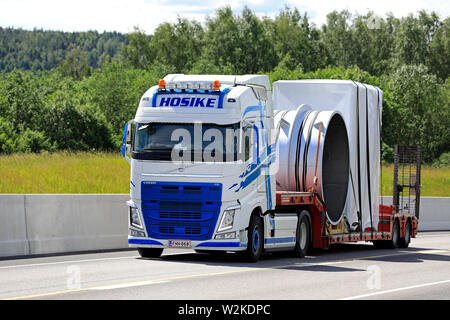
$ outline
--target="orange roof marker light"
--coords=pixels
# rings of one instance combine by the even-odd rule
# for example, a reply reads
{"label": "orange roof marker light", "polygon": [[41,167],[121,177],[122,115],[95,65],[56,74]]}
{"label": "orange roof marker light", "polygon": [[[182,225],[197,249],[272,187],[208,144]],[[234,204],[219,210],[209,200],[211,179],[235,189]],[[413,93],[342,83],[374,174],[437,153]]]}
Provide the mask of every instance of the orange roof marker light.
{"label": "orange roof marker light", "polygon": [[219,80],[215,80],[213,83],[213,90],[220,90],[220,82]]}
{"label": "orange roof marker light", "polygon": [[165,89],[165,81],[164,79],[160,79],[158,85],[160,90],[161,89]]}

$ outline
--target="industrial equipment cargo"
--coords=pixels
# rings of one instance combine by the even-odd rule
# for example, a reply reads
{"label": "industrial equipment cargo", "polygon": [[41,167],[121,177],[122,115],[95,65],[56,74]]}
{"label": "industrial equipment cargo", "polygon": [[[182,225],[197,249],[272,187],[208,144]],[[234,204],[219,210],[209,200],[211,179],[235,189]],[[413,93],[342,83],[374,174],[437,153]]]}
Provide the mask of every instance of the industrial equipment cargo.
{"label": "industrial equipment cargo", "polygon": [[[287,250],[300,257],[305,256],[310,248],[327,248],[330,244],[349,241],[373,241],[376,246],[405,248],[417,233],[420,190],[420,148],[397,148],[393,206],[382,205],[380,194],[380,145],[382,105],[382,91],[376,87],[351,81],[323,80],[277,81],[272,86],[266,75],[194,75],[172,74],[165,77],[143,95],[134,119],[126,123],[121,152],[131,166],[128,246],[137,248],[143,257],[159,257],[164,248],[191,248],[199,252],[235,251],[254,263],[263,252]],[[409,165],[408,184],[399,185],[398,166]]]}

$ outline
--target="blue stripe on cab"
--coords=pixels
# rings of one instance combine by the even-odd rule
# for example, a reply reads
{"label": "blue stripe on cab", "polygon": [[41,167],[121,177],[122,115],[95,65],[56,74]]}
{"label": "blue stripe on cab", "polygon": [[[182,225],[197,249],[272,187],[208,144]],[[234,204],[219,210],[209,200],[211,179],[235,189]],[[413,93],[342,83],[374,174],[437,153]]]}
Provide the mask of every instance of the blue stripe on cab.
{"label": "blue stripe on cab", "polygon": [[282,238],[272,238],[266,239],[263,241],[267,244],[274,243],[285,243],[294,242],[296,241],[296,237],[286,237]]}
{"label": "blue stripe on cab", "polygon": [[240,242],[204,242],[199,244],[195,247],[240,247]]}
{"label": "blue stripe on cab", "polygon": [[128,239],[128,243],[131,244],[137,244],[154,245],[163,245],[163,244],[157,241],[148,239]]}
{"label": "blue stripe on cab", "polygon": [[219,96],[218,109],[222,109],[223,107],[223,102],[225,95],[231,90],[228,88],[226,88],[222,91],[221,92]]}

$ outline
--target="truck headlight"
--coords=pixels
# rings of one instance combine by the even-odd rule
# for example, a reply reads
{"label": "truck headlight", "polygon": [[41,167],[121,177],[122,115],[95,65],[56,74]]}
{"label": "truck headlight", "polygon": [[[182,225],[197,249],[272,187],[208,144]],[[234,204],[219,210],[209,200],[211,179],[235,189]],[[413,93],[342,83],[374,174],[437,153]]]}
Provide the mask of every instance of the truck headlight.
{"label": "truck headlight", "polygon": [[224,231],[232,228],[233,226],[234,219],[235,213],[235,209],[228,209],[224,211],[222,219],[220,225],[218,229],[218,232]]}
{"label": "truck headlight", "polygon": [[142,226],[138,210],[136,207],[130,207],[130,222],[132,226],[142,229]]}

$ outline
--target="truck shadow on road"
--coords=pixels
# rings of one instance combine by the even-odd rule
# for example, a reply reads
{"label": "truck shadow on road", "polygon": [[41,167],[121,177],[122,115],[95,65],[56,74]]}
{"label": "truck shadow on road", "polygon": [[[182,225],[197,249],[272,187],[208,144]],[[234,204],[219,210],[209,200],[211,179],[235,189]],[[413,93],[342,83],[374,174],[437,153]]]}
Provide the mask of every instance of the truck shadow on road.
{"label": "truck shadow on road", "polygon": [[[450,250],[446,249],[439,250],[427,248],[412,247],[404,249],[379,249],[370,244],[349,243],[333,245],[328,250],[313,250],[306,258],[297,258],[293,257],[292,253],[284,252],[267,253],[263,254],[258,262],[254,263],[246,262],[241,254],[233,253],[198,253],[192,252],[169,255],[165,255],[155,260],[161,260],[166,262],[196,264],[201,264],[221,266],[257,268],[274,268],[309,271],[334,272],[366,271],[365,269],[353,268],[335,265],[355,261],[371,261],[401,263],[420,263],[426,261],[443,261],[450,262]],[[151,261],[156,259],[149,259],[137,258]]]}

